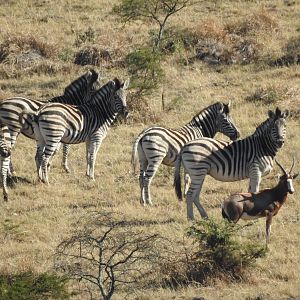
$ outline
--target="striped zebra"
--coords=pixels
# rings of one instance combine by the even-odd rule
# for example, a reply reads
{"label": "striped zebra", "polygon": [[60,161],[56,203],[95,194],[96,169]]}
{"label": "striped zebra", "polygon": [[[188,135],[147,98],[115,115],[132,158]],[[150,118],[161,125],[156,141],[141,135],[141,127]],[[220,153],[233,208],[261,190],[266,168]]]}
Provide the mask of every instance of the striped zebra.
{"label": "striped zebra", "polygon": [[88,103],[78,106],[56,103],[47,104],[40,109],[38,113],[33,116],[33,125],[38,145],[37,150],[38,163],[37,167],[39,171],[38,174],[42,182],[48,183],[48,173],[47,166],[49,160],[54,153],[59,143],[74,144],[86,142],[87,156],[87,175],[94,181],[94,169],[97,152],[111,125],[120,113],[126,118],[128,114],[126,103],[126,90],[129,84],[129,79],[122,84],[118,79],[114,79],[103,86],[96,92]]}
{"label": "striped zebra", "polygon": [[[30,118],[25,118],[20,123],[20,116],[23,112],[34,113],[38,111],[45,102],[43,101],[34,100],[21,97],[14,97],[3,100],[0,104],[0,125],[6,125],[8,128],[10,137],[9,138],[10,147],[12,148],[15,146],[17,137],[21,133],[30,138],[33,139],[35,138]],[[98,74],[93,70],[85,72],[86,73],[74,81],[66,87],[62,96],[55,97],[48,101],[49,102],[67,103],[74,105],[80,105],[90,100],[93,93],[98,86]],[[63,163],[64,169],[68,172],[67,158],[68,148],[64,147]]]}
{"label": "striped zebra", "polygon": [[10,144],[8,141],[9,135],[9,131],[7,126],[4,125],[0,126],[0,150],[1,170],[1,175],[3,191],[3,195],[4,201],[8,201],[7,179],[7,177],[8,172],[7,171],[9,167],[9,159],[6,159],[10,156],[11,152]]}
{"label": "striped zebra", "polygon": [[273,167],[273,160],[279,149],[283,146],[286,133],[286,119],[290,113],[287,110],[283,112],[278,107],[274,112],[268,111],[269,118],[257,127],[256,131],[251,135],[243,139],[229,143],[224,141],[216,140],[209,138],[201,138],[187,143],[182,149],[176,162],[174,180],[175,191],[178,198],[182,199],[180,172],[181,163],[191,179],[191,184],[186,196],[187,204],[187,215],[189,219],[193,219],[193,202],[204,219],[208,215],[200,203],[199,198],[204,179],[207,174],[220,181],[229,182],[250,178],[249,188],[249,192],[255,193],[259,191],[259,186],[261,181],[261,177],[269,173]]}
{"label": "striped zebra", "polygon": [[137,160],[139,160],[140,170],[139,180],[141,192],[141,204],[152,204],[150,193],[150,185],[152,180],[160,165],[161,164],[173,167],[180,150],[185,143],[200,137],[214,137],[217,132],[221,132],[228,136],[233,140],[239,138],[239,133],[229,113],[231,103],[227,104],[218,102],[209,106],[193,117],[192,120],[179,129],[171,129],[158,126],[151,127],[142,131],[135,141],[133,145],[132,157],[131,161],[135,171],[137,168]]}

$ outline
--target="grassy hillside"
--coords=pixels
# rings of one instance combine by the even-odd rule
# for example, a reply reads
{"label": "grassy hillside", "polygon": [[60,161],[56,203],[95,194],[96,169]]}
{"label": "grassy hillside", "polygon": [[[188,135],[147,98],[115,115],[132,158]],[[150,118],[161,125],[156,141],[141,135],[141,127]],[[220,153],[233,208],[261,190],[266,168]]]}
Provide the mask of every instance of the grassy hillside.
{"label": "grassy hillside", "polygon": [[[28,270],[40,273],[53,269],[53,254],[57,245],[72,232],[78,219],[88,215],[92,211],[112,211],[122,213],[127,220],[140,220],[139,226],[141,230],[159,233],[176,244],[182,241],[186,228],[191,224],[187,222],[185,204],[178,204],[172,187],[173,169],[161,166],[152,184],[153,207],[143,207],[139,205],[139,186],[137,176],[133,174],[130,163],[132,141],[143,129],[155,123],[169,127],[178,127],[189,121],[198,111],[217,101],[232,102],[232,116],[244,137],[252,133],[257,125],[266,119],[268,110],[274,110],[278,106],[282,109],[288,109],[293,113],[288,122],[286,143],[278,154],[278,160],[285,166],[289,166],[294,155],[297,162],[294,170],[299,172],[300,133],[299,129],[300,81],[300,69],[297,63],[274,66],[275,62],[288,55],[300,54],[300,1],[201,1],[194,6],[186,8],[170,19],[169,26],[188,36],[202,37],[210,54],[213,41],[218,43],[221,63],[213,64],[206,60],[188,60],[196,54],[197,45],[181,47],[173,53],[167,54],[162,63],[165,74],[158,89],[143,101],[147,101],[149,110],[140,112],[132,106],[133,113],[127,123],[113,127],[101,147],[97,157],[95,181],[89,181],[85,176],[85,145],[72,145],[70,159],[71,173],[66,175],[60,166],[61,154],[55,157],[49,176],[50,186],[38,183],[34,164],[35,143],[21,135],[13,152],[13,160],[19,181],[9,192],[10,202],[1,202],[0,219],[0,273],[15,273]],[[74,56],[86,46],[108,51],[113,60],[103,59],[94,68],[101,73],[104,82],[117,76],[124,80],[130,76],[122,64],[127,54],[148,41],[148,30],[156,25],[137,22],[123,26],[116,15],[111,14],[112,5],[119,1],[68,1],[12,1],[0,1],[0,99],[15,95],[44,100],[62,93],[64,87],[92,66],[74,65]],[[203,285],[184,285],[175,290],[157,286],[139,290],[127,297],[139,299],[215,299],[298,299],[300,295],[300,208],[298,198],[300,188],[299,181],[294,181],[295,194],[289,196],[288,201],[273,221],[270,248],[265,258],[259,259],[256,267],[246,281],[239,282],[219,280]],[[221,219],[220,203],[230,193],[247,190],[248,182],[221,183],[207,177],[202,192],[202,202],[210,217]],[[240,240],[254,240],[264,244],[265,220],[261,219],[252,226],[244,230]],[[247,42],[254,49],[243,62],[236,46]],[[261,188],[274,186],[275,182],[274,176],[280,171],[276,167],[273,172],[263,179]],[[162,109],[161,96],[162,88],[165,96],[165,110]],[[115,299],[125,299],[120,291]],[[130,104],[132,91],[127,98]]]}

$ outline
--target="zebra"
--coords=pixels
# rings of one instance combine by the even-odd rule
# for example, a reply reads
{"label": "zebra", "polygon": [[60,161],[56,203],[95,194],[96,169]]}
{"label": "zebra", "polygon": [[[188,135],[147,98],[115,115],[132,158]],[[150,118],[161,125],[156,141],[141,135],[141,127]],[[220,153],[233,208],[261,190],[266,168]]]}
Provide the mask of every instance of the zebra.
{"label": "zebra", "polygon": [[157,126],[150,127],[141,132],[134,142],[131,161],[135,172],[137,168],[137,161],[139,158],[140,171],[139,180],[141,192],[140,204],[152,204],[150,193],[150,184],[161,163],[168,166],[174,167],[176,159],[180,150],[184,144],[190,141],[203,136],[210,137],[214,137],[217,132],[221,132],[228,136],[233,140],[238,139],[240,134],[233,121],[229,112],[230,108],[230,104],[217,102],[202,110],[192,118],[192,120],[179,129],[173,129]]}
{"label": "zebra", "polygon": [[0,150],[1,170],[1,175],[3,191],[3,197],[4,201],[8,201],[7,179],[7,171],[9,167],[9,159],[6,159],[11,155],[11,151],[10,144],[8,141],[9,133],[8,127],[4,125],[3,125],[1,126],[0,127]]}
{"label": "zebra", "polygon": [[[33,113],[39,111],[37,110],[47,102],[44,101],[29,99],[21,97],[14,97],[3,100],[0,104],[0,125],[7,125],[9,132],[9,141],[11,149],[15,146],[17,137],[21,133],[27,137],[33,139],[35,138],[31,122],[31,120],[27,118],[20,120],[20,116],[22,112]],[[48,101],[48,102],[69,103],[67,104],[77,105],[82,104],[89,100],[98,87],[98,73],[93,70],[90,70],[75,80],[65,88],[63,95],[55,97]],[[67,155],[69,151],[68,146],[64,146],[63,164],[62,165],[67,173],[69,170],[67,159]],[[12,169],[12,165],[10,164]]]}
{"label": "zebra", "polygon": [[193,210],[193,202],[203,218],[207,218],[207,214],[199,200],[200,192],[206,175],[208,174],[219,181],[230,182],[250,178],[249,188],[249,192],[255,193],[259,191],[259,186],[261,181],[261,177],[266,175],[273,169],[273,160],[279,149],[283,146],[286,134],[286,119],[290,113],[287,109],[283,112],[277,107],[275,111],[268,111],[268,119],[258,126],[253,134],[243,139],[232,142],[228,142],[206,138],[197,139],[186,144],[181,151],[176,162],[174,178],[175,191],[178,199],[182,199],[180,169],[182,164],[185,170],[189,175],[191,179],[191,184],[187,193],[187,213],[188,219],[194,219]]}
{"label": "zebra", "polygon": [[37,155],[38,159],[37,166],[39,179],[43,182],[49,184],[47,165],[49,160],[60,142],[68,144],[74,144],[86,142],[87,156],[87,176],[94,181],[94,169],[97,152],[103,140],[106,136],[110,126],[116,118],[118,114],[122,114],[126,118],[128,114],[126,103],[126,90],[129,84],[129,79],[121,84],[120,80],[116,78],[104,85],[97,91],[88,103],[78,106],[56,103],[51,103],[44,106],[35,114],[31,115],[37,142]]}

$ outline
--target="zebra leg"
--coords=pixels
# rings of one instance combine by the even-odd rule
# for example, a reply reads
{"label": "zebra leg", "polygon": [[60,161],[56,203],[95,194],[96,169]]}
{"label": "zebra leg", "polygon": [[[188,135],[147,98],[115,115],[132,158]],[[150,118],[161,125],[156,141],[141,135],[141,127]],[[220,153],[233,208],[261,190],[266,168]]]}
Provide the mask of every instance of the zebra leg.
{"label": "zebra leg", "polygon": [[89,141],[87,149],[88,149],[87,158],[88,156],[87,163],[87,175],[91,180],[95,180],[94,175],[95,164],[98,150],[101,145],[102,141],[102,139],[95,139],[97,140],[93,140]]}
{"label": "zebra leg", "polygon": [[70,170],[68,164],[68,157],[70,149],[70,145],[68,144],[63,144],[63,156],[62,165],[66,173],[70,173]]}
{"label": "zebra leg", "polygon": [[36,166],[39,179],[41,179],[41,170],[42,158],[44,150],[44,145],[41,145],[37,144],[37,146],[35,158]]}
{"label": "zebra leg", "polygon": [[194,203],[200,214],[203,219],[209,218],[205,210],[201,204],[200,203],[200,194],[204,180],[205,176],[204,174],[204,178],[202,175],[195,183],[195,178],[193,183],[193,179],[192,178],[191,183],[191,184],[189,189],[187,193],[187,215],[188,219],[192,220],[194,219],[193,208],[193,203]]}
{"label": "zebra leg", "polygon": [[151,163],[149,163],[145,172],[145,174],[143,178],[143,188],[142,199],[143,203],[147,204],[152,205],[150,190],[150,186],[153,179],[157,171],[165,156],[165,154],[163,154],[163,155],[159,157],[154,157],[157,159]]}
{"label": "zebra leg", "polygon": [[187,214],[188,221],[189,220],[194,220],[193,205],[193,191],[189,189],[186,195]]}
{"label": "zebra leg", "polygon": [[259,170],[257,169],[252,169],[250,175],[250,179],[248,191],[252,193],[256,193],[259,192],[259,188],[261,180],[261,174]]}
{"label": "zebra leg", "polygon": [[184,173],[184,196],[186,199],[187,192],[191,183],[191,181],[190,176],[185,172],[187,171],[184,171],[185,175]]}
{"label": "zebra leg", "polygon": [[142,205],[146,205],[145,199],[144,180],[145,176],[145,172],[147,169],[148,165],[148,161],[143,151],[141,151],[143,150],[139,151],[139,156],[140,172],[139,177],[140,193],[141,191],[140,198],[140,202]]}
{"label": "zebra leg", "polygon": [[[40,139],[38,142],[40,147],[45,149],[44,150],[41,162],[41,171],[39,174],[41,181],[47,184],[49,184],[48,175],[48,169],[49,161],[52,157],[54,155],[55,151],[57,148],[61,138],[59,137],[55,140],[48,141],[48,144],[45,143],[47,142],[43,139]],[[45,147],[42,146],[45,145]]]}
{"label": "zebra leg", "polygon": [[8,201],[8,196],[7,181],[7,177],[9,166],[10,161],[9,157],[4,158],[3,156],[1,159],[1,173],[3,189],[3,197],[4,201]]}

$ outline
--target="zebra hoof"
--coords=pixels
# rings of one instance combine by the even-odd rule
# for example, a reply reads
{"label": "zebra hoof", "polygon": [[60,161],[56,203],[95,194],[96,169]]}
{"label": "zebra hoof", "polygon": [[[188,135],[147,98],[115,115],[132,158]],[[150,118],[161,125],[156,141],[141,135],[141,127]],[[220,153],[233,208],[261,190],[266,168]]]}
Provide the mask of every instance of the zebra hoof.
{"label": "zebra hoof", "polygon": [[64,168],[64,169],[66,173],[70,173],[70,169],[68,168]]}

